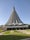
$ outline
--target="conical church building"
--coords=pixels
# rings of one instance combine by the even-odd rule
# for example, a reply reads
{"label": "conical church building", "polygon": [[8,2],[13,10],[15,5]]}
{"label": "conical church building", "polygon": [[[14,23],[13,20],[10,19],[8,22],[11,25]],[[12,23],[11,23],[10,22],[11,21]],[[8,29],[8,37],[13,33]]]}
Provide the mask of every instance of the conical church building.
{"label": "conical church building", "polygon": [[14,24],[13,23],[15,24],[18,23],[22,23],[23,25],[23,23],[19,17],[15,9],[15,7],[13,7],[13,10],[11,16],[9,18],[8,23],[7,21],[6,25]]}
{"label": "conical church building", "polygon": [[19,17],[15,9],[15,7],[13,7],[13,9],[12,13],[7,22],[3,27],[3,30],[16,30],[17,28],[17,30],[21,29],[25,29],[28,28],[28,25],[23,23]]}

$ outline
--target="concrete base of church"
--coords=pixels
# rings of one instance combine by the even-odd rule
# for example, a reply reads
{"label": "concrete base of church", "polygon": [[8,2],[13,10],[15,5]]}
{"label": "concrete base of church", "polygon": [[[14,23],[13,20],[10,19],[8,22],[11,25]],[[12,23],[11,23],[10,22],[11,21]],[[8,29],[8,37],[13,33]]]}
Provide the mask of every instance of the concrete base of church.
{"label": "concrete base of church", "polygon": [[28,25],[12,25],[14,26],[10,25],[5,25],[3,28],[3,30],[18,30],[22,29],[20,30],[27,29],[28,29]]}

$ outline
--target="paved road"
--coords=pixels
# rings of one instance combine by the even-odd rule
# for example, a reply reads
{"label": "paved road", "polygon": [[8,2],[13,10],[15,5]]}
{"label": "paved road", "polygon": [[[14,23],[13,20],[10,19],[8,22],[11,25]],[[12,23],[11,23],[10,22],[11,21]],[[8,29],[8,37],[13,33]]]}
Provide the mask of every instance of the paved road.
{"label": "paved road", "polygon": [[27,39],[20,39],[23,40],[30,40],[30,38],[25,38]]}

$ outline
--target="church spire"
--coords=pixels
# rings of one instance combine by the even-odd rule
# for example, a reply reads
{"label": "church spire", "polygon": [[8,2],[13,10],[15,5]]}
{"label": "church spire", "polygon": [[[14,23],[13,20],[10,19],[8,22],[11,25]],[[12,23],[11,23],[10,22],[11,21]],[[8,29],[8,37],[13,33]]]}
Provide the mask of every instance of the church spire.
{"label": "church spire", "polygon": [[13,11],[15,11],[15,7],[13,5]]}

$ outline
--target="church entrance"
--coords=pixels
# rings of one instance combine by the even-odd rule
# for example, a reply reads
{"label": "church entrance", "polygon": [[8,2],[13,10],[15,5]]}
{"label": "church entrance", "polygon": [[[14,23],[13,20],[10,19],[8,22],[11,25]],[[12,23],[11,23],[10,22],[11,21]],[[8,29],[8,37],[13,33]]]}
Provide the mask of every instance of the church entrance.
{"label": "church entrance", "polygon": [[16,28],[7,28],[7,30],[16,30]]}

